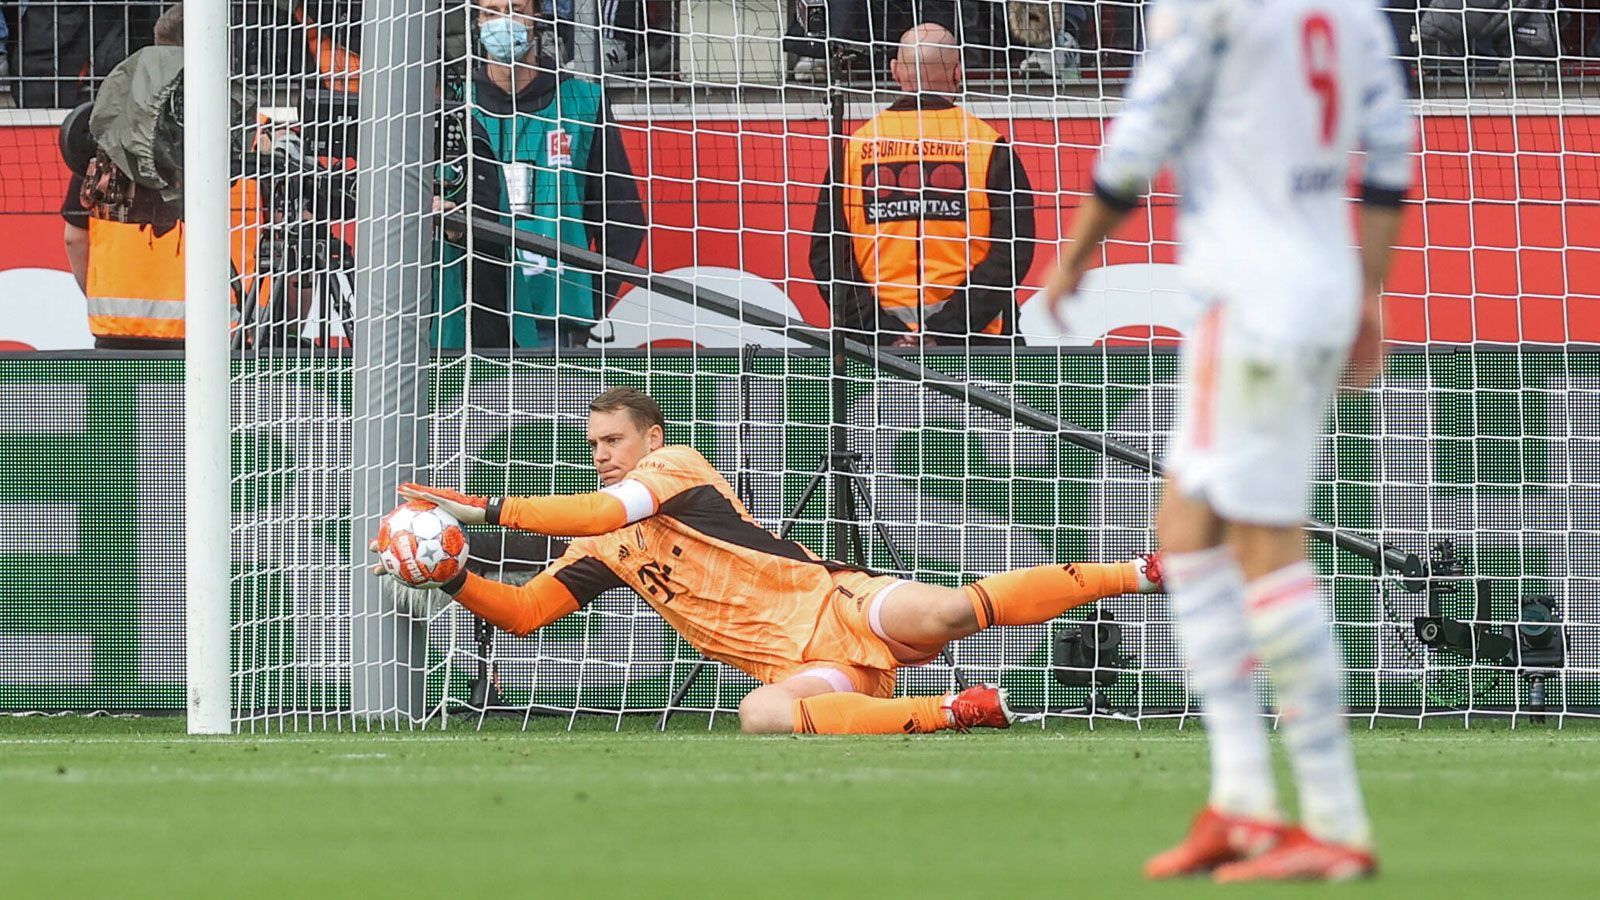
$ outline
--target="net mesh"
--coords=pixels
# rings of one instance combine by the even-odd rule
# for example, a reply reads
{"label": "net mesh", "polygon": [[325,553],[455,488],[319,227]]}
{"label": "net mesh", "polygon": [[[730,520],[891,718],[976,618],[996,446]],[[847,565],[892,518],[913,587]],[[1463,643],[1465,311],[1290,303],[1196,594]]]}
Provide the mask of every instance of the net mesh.
{"label": "net mesh", "polygon": [[[694,445],[726,476],[759,520],[834,558],[834,478],[801,504],[839,429],[858,469],[866,565],[941,585],[1050,560],[1116,560],[1153,548],[1154,481],[1137,469],[854,359],[840,372],[794,328],[765,328],[696,306],[660,283],[617,278],[626,263],[815,327],[836,321],[828,297],[845,273],[819,280],[816,229],[827,248],[838,223],[815,216],[833,189],[833,135],[852,132],[901,96],[887,62],[900,32],[921,21],[942,22],[959,36],[966,74],[956,102],[1006,137],[1027,180],[1003,198],[1025,210],[1032,237],[1011,233],[1017,340],[995,346],[955,337],[909,358],[1084,429],[1159,456],[1174,413],[1175,340],[1186,326],[1173,237],[1174,191],[1164,182],[1106,250],[1073,335],[1063,335],[1032,297],[1088,184],[1095,153],[1143,40],[1141,2],[508,2],[396,5],[387,35],[425,34],[431,50],[382,72],[360,51],[376,2],[240,3],[232,31],[235,83],[253,102],[232,117],[238,320],[233,398],[233,697],[241,729],[429,723],[491,708],[527,717],[659,713],[698,669],[677,707],[695,724],[733,713],[751,678],[701,658],[637,597],[622,590],[525,639],[499,634],[482,646],[474,619],[456,607],[418,619],[361,593],[352,513],[359,476],[421,480],[483,494],[577,493],[597,486],[583,438],[587,401],[607,385],[642,386],[664,405],[670,441]],[[1468,576],[1451,592],[1419,593],[1359,556],[1312,543],[1345,653],[1349,707],[1371,717],[1527,713],[1540,701],[1556,715],[1589,715],[1600,707],[1600,572],[1594,568],[1597,439],[1600,192],[1593,47],[1600,10],[1564,0],[1554,10],[1452,22],[1426,5],[1388,3],[1420,119],[1420,179],[1388,294],[1390,368],[1374,389],[1339,398],[1317,474],[1313,516],[1423,558],[1448,539]],[[1019,706],[1060,716],[1192,713],[1165,601],[1144,595],[1099,603],[1120,629],[1119,658],[1097,669],[1053,666],[1057,637],[1077,635],[1082,612],[1050,625],[995,630],[954,644],[950,658],[901,673],[901,692],[936,693],[965,680],[1006,684]],[[89,649],[31,639],[0,656],[0,707],[179,706],[182,639],[177,595],[146,566],[115,634]],[[50,155],[61,108],[89,98],[103,70],[58,56],[49,72],[15,62],[43,45],[12,17],[10,110],[0,131],[0,216],[53,218],[66,177]],[[178,440],[174,370],[136,359],[88,370],[44,360],[0,363],[6,383],[83,383],[151,424],[94,439],[157,450]],[[1498,665],[1422,645],[1412,619],[1431,614],[1538,634],[1533,598],[1550,598],[1567,651],[1557,673]],[[425,298],[381,322],[358,290],[360,229],[411,220]],[[606,254],[602,273],[453,227],[429,212],[437,204]],[[483,24],[522,11],[530,43],[563,77],[506,95],[491,54],[518,35]],[[475,528],[474,565],[496,578],[527,579],[551,558],[548,542]],[[364,89],[408,66],[426,74],[422,96],[386,98],[406,125],[374,146],[357,134]],[[423,348],[416,451],[399,416],[358,417],[403,387],[408,345]],[[423,184],[422,194],[370,196],[374,220],[357,219],[357,179],[381,165]],[[13,616],[25,635],[64,633],[39,587]],[[49,648],[89,662],[81,679],[41,680],[36,663]],[[939,199],[930,169],[881,188],[885,199]],[[37,395],[7,388],[10,422],[41,419]],[[391,686],[371,702],[351,686],[370,674]],[[859,336],[876,346],[900,336],[870,322]],[[381,325],[392,348],[351,346]],[[92,4],[30,2],[27,14]],[[414,648],[395,665],[371,647]]]}

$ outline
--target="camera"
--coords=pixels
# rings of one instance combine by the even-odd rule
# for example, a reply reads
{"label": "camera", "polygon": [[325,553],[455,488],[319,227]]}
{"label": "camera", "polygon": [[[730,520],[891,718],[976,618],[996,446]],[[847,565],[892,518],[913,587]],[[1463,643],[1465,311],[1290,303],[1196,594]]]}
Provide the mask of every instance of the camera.
{"label": "camera", "polygon": [[[103,148],[91,129],[95,102],[85,102],[67,113],[60,126],[57,138],[61,156],[69,170],[83,179],[80,203],[104,219],[150,225],[160,235],[172,229],[182,218],[183,206],[181,194],[183,154],[183,94],[181,81],[174,85],[150,122],[142,129],[148,137],[145,159],[130,159],[116,148]],[[129,161],[135,163],[133,172],[127,171]]]}
{"label": "camera", "polygon": [[1121,670],[1130,667],[1131,661],[1120,654],[1122,629],[1109,611],[1095,609],[1084,622],[1063,629],[1056,634],[1052,644],[1051,675],[1062,686],[1099,688],[1112,685],[1117,681]]}

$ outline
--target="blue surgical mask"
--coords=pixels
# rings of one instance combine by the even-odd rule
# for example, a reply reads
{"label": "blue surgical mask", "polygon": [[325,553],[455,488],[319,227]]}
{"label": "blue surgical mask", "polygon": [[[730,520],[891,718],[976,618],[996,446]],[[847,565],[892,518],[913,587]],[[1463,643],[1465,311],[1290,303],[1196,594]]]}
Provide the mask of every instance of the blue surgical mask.
{"label": "blue surgical mask", "polygon": [[501,63],[510,63],[523,57],[530,47],[530,37],[528,29],[524,24],[509,17],[498,17],[483,23],[480,27],[480,40],[485,51],[491,59]]}

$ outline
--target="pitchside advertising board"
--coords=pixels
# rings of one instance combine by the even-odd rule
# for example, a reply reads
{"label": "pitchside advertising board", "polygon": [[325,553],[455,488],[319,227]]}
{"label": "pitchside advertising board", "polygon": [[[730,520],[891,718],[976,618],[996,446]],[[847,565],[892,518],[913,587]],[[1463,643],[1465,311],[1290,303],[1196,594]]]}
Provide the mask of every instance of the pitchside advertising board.
{"label": "pitchside advertising board", "polygon": [[[27,356],[0,358],[0,580],[0,708],[181,708],[183,695],[182,369],[178,359]],[[1476,574],[1496,577],[1493,615],[1513,619],[1519,595],[1559,596],[1571,637],[1566,702],[1600,705],[1600,415],[1600,352],[1581,350],[1439,348],[1393,358],[1381,412],[1363,395],[1340,399],[1318,474],[1317,516],[1417,551],[1441,536],[1458,539]],[[773,525],[793,509],[828,442],[828,361],[815,355],[759,353],[743,378],[738,355],[688,352],[522,361],[437,369],[430,398],[430,462],[442,480],[484,493],[593,490],[583,429],[586,400],[610,383],[646,385],[664,404],[673,441],[692,443],[746,491],[754,515]],[[1120,559],[1149,548],[1154,485],[1146,475],[909,383],[854,370],[849,401],[850,447],[862,453],[876,514],[918,578],[947,584],[1003,569],[1058,560]],[[293,698],[300,708],[339,707],[348,696],[349,363],[252,361],[234,402],[252,424],[234,434],[233,524],[236,699]],[[594,710],[659,707],[697,657],[636,599],[622,591],[530,638],[496,638],[506,702]],[[1319,567],[1332,574],[1334,610],[1349,672],[1347,701],[1356,708],[1515,704],[1522,690],[1516,677],[1470,673],[1422,649],[1411,635],[1411,617],[1425,613],[1423,597],[1374,582],[1368,562],[1317,548]],[[1096,351],[931,357],[929,363],[1089,429],[1159,453],[1175,401],[1170,353]],[[1122,650],[1132,668],[1106,692],[1113,704],[1152,711],[1182,705],[1180,662],[1163,600],[1131,596],[1100,604],[1124,626]],[[1082,704],[1083,688],[1062,688],[1049,677],[1049,626],[981,634],[956,646],[956,660],[972,678],[997,679],[1015,689],[1022,706]],[[431,622],[430,697],[464,698],[474,666],[467,617],[452,613]],[[731,710],[749,679],[714,669],[687,701]],[[827,551],[820,503],[802,512],[798,538]],[[947,687],[949,670],[933,665],[903,677],[909,691]],[[1471,599],[1450,599],[1446,614],[1470,616]],[[891,568],[885,547],[872,542],[872,565]],[[483,548],[498,532],[474,535]]]}
{"label": "pitchside advertising board", "polygon": [[[1408,217],[1386,302],[1387,335],[1399,342],[1600,342],[1600,116],[1519,114],[1513,115],[1424,115],[1417,210]],[[656,271],[692,279],[745,300],[823,326],[829,314],[808,270],[809,230],[828,159],[827,122],[784,115],[783,108],[728,107],[724,117],[708,106],[694,119],[673,119],[667,111],[617,108],[652,227],[638,262]],[[0,348],[70,349],[90,346],[82,298],[67,273],[58,212],[68,176],[59,159],[55,125],[0,125],[0,318]],[[1088,308],[1066,337],[1032,297],[1054,255],[1042,250],[1021,286],[1021,332],[1032,345],[1087,343],[1121,332],[1135,338],[1182,328],[1183,296],[1174,272],[1173,207],[1159,196],[1121,231],[1087,293]],[[1026,104],[972,106],[1011,139],[1034,184],[1038,239],[1053,246],[1078,199],[1087,194],[1102,123],[1092,118],[1028,117]],[[596,338],[610,346],[738,346],[737,328],[670,299],[636,288],[625,291],[611,313],[610,330]]]}

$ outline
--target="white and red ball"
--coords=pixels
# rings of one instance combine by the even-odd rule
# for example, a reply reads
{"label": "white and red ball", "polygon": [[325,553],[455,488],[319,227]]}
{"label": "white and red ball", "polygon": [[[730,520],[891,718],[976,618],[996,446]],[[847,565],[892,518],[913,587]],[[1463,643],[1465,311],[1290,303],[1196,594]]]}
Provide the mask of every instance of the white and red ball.
{"label": "white and red ball", "polygon": [[468,539],[463,527],[453,515],[428,500],[411,500],[395,508],[381,520],[377,538],[377,548],[384,568],[399,580],[414,587],[435,587],[450,581],[464,569],[468,556]]}

